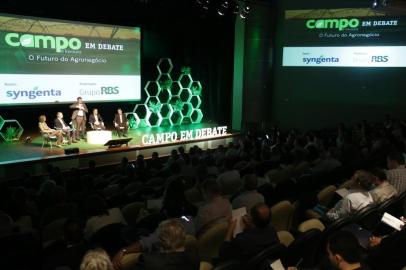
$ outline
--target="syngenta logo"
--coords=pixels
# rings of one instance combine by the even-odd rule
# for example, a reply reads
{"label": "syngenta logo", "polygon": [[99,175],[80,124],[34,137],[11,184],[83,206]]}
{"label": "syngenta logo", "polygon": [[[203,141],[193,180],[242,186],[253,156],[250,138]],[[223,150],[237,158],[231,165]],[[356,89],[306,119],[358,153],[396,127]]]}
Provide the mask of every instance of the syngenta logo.
{"label": "syngenta logo", "polygon": [[37,97],[56,96],[61,96],[61,90],[49,89],[51,90],[39,90],[37,86],[32,90],[10,90],[6,92],[6,96],[13,99],[14,100],[24,97],[28,97],[30,99],[36,99]]}
{"label": "syngenta logo", "polygon": [[351,28],[355,28],[359,26],[360,22],[359,20],[354,18],[352,19],[347,19],[343,18],[341,19],[321,19],[317,20],[313,19],[307,21],[306,23],[306,27],[310,29],[337,29],[340,31],[349,27]]}
{"label": "syngenta logo", "polygon": [[64,49],[68,48],[72,50],[77,50],[81,48],[81,41],[77,38],[71,38],[69,39],[64,37],[56,36],[58,37],[40,35],[24,34],[20,35],[19,33],[7,33],[5,36],[5,42],[9,45],[15,47],[40,48],[45,48],[45,49],[49,48],[54,49],[58,52],[60,52]]}
{"label": "syngenta logo", "polygon": [[303,58],[303,62],[306,64],[310,64],[315,63],[313,64],[330,63],[335,63],[339,62],[339,58],[333,57],[325,57],[322,55],[319,57],[305,57]]}

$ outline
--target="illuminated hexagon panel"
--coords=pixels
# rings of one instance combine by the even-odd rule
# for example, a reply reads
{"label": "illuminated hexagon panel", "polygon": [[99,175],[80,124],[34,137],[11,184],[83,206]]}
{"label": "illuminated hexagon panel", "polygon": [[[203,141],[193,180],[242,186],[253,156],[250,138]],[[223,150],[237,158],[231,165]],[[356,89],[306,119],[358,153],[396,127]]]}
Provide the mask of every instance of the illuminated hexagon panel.
{"label": "illuminated hexagon panel", "polygon": [[[202,88],[200,81],[194,81],[191,74],[180,74],[177,81],[173,81],[171,73],[174,67],[170,58],[161,58],[157,64],[158,74],[155,81],[148,81],[144,88],[146,95],[144,103],[140,104],[136,104],[132,112],[126,113],[130,122],[130,128],[147,127],[156,127],[168,125],[172,126],[190,123],[201,123],[203,114],[200,108],[202,102],[201,98]],[[0,129],[1,127],[1,117],[0,119]]]}
{"label": "illuminated hexagon panel", "polygon": [[8,120],[4,120],[4,119],[0,117],[0,135],[3,139],[4,141],[8,142],[19,141],[20,138],[24,130],[23,128],[18,121],[14,119]]}

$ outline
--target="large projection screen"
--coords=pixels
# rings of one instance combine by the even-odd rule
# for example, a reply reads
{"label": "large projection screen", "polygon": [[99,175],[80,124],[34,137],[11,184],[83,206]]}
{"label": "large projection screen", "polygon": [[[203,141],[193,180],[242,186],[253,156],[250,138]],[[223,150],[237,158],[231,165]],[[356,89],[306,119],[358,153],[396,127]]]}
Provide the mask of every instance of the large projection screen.
{"label": "large projection screen", "polygon": [[70,103],[80,96],[88,103],[98,102],[136,101],[141,99],[141,83],[140,62],[141,30],[137,27],[127,27],[26,17],[16,15],[0,14],[0,106]]}

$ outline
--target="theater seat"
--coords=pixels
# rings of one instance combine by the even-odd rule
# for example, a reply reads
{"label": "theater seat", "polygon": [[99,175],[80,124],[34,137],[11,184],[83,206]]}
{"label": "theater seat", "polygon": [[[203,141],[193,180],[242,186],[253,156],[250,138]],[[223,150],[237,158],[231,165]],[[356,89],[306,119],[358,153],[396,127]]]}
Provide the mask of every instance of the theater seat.
{"label": "theater seat", "polygon": [[201,235],[197,240],[197,245],[198,251],[200,258],[204,260],[209,259],[217,258],[219,255],[219,250],[224,240],[227,230],[228,226],[228,222],[224,222],[214,225]]}
{"label": "theater seat", "polygon": [[295,239],[291,233],[287,231],[278,231],[277,234],[279,241],[286,247],[288,247]]}
{"label": "theater seat", "polygon": [[273,261],[279,259],[281,259],[281,261],[285,261],[285,257],[287,253],[287,249],[286,248],[283,244],[279,243],[274,245],[267,248],[259,253],[254,257],[248,261],[244,268],[245,269],[249,269],[264,270],[269,269],[269,261]]}
{"label": "theater seat", "polygon": [[317,229],[321,231],[324,231],[325,227],[323,223],[320,220],[316,219],[310,219],[301,223],[298,227],[298,231],[302,232],[303,233],[308,231],[312,229]]}
{"label": "theater seat", "polygon": [[271,223],[274,227],[276,231],[279,231],[284,230],[289,231],[291,224],[294,209],[292,205],[289,201],[282,201],[274,205],[271,209]]}

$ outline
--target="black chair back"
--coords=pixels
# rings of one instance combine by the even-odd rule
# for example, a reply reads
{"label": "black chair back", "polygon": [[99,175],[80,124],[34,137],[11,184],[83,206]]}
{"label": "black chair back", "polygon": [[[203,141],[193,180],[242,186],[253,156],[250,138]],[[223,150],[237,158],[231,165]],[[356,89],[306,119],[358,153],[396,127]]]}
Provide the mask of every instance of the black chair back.
{"label": "black chair back", "polygon": [[311,229],[298,236],[295,241],[290,244],[288,248],[287,255],[288,253],[287,261],[287,265],[296,265],[301,260],[300,267],[311,267],[315,266],[318,258],[318,250],[322,237],[322,232],[317,229]]}
{"label": "black chair back", "polygon": [[222,262],[222,263],[216,265],[212,270],[234,270],[239,269],[241,263],[240,262],[235,260],[231,260],[231,261]]}
{"label": "black chair back", "polygon": [[366,230],[370,231],[374,230],[378,223],[379,223],[381,216],[378,211],[379,206],[375,204],[371,204],[358,211],[355,215],[354,219],[357,224]]}
{"label": "black chair back", "polygon": [[123,239],[122,234],[122,230],[124,227],[124,225],[120,223],[110,224],[105,226],[97,231],[91,238],[90,243],[91,245],[103,248],[110,256],[114,256],[122,247],[126,245],[126,243]]}
{"label": "black chair back", "polygon": [[286,248],[283,244],[279,243],[274,245],[273,245],[265,249],[249,260],[244,268],[245,269],[253,269],[262,270],[269,269],[269,262],[274,260],[281,259],[283,262],[287,253],[287,249]]}

